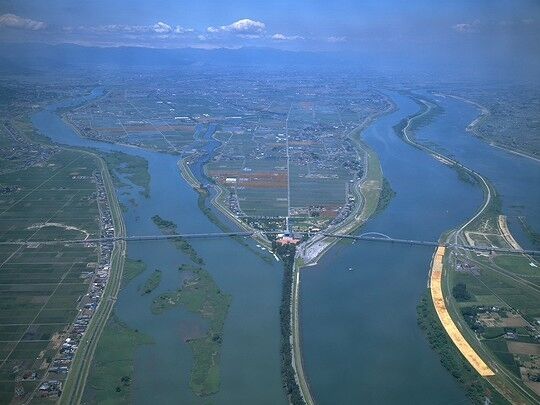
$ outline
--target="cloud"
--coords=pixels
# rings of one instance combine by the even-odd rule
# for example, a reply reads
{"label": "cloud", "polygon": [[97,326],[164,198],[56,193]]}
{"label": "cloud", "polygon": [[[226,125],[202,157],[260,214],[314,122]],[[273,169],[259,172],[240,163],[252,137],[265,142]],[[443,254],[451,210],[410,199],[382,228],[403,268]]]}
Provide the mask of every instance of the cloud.
{"label": "cloud", "polygon": [[339,43],[347,41],[345,36],[331,36],[326,38],[326,41],[330,43]]}
{"label": "cloud", "polygon": [[260,34],[265,31],[266,25],[262,22],[249,19],[241,19],[231,24],[218,27],[211,26],[207,28],[207,32],[212,33],[231,33],[240,35],[248,38],[251,37],[256,37]]}
{"label": "cloud", "polygon": [[0,27],[4,27],[29,30],[35,31],[44,29],[48,26],[45,22],[24,18],[14,14],[4,14],[0,16]]}
{"label": "cloud", "polygon": [[476,20],[471,23],[459,23],[452,26],[452,27],[456,32],[461,33],[475,33],[479,32],[480,28],[480,20]]}
{"label": "cloud", "polygon": [[69,32],[98,33],[123,34],[144,34],[148,35],[155,34],[163,35],[186,34],[195,31],[191,28],[185,28],[178,25],[175,27],[163,22],[158,22],[152,25],[132,25],[116,24],[92,26],[63,27],[63,30]]}
{"label": "cloud", "polygon": [[300,40],[305,39],[301,36],[295,35],[289,36],[281,33],[277,33],[271,36],[272,41],[273,40],[278,41],[285,41]]}
{"label": "cloud", "polygon": [[174,33],[178,34],[182,34],[194,32],[194,29],[190,28],[185,28],[178,25],[174,28]]}
{"label": "cloud", "polygon": [[170,25],[169,25],[163,22],[158,22],[152,26],[154,32],[162,34],[164,33],[168,33],[174,30],[173,29]]}
{"label": "cloud", "polygon": [[110,25],[87,26],[67,27],[63,27],[63,31],[70,31],[72,32],[77,31],[82,32],[105,33],[144,33],[153,31],[151,26],[132,25],[116,24],[108,24]]}

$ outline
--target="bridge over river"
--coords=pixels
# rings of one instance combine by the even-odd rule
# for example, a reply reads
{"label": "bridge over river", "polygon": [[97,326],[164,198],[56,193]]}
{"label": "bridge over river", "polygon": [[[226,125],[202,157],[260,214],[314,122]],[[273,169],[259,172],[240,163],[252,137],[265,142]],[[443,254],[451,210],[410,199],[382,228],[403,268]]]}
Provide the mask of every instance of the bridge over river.
{"label": "bridge over river", "polygon": [[[59,240],[16,241],[1,241],[0,245],[17,245],[34,246],[38,244],[44,244],[48,245],[55,244],[90,243],[110,243],[121,240],[126,241],[140,241],[186,239],[203,239],[229,237],[251,237],[256,232],[219,232],[217,233],[194,233],[174,234],[119,236],[98,238]],[[540,250],[535,250],[502,248],[487,246],[476,246],[453,243],[441,243],[437,241],[430,241],[398,238],[394,238],[382,233],[376,232],[368,232],[358,235],[354,235],[334,233],[325,233],[321,233],[326,237],[355,240],[403,244],[421,246],[432,246],[434,247],[443,246],[447,248],[459,248],[473,251],[522,254],[540,256]],[[270,232],[264,232],[264,234],[271,235],[282,234],[284,231],[274,231]],[[297,232],[296,235],[306,235],[309,233],[301,232]]]}

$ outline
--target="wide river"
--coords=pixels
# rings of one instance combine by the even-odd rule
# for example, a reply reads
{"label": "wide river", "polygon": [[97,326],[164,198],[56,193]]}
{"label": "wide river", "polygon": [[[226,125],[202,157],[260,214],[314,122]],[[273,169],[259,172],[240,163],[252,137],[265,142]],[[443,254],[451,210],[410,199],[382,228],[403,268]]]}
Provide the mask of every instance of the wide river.
{"label": "wide river", "polygon": [[[251,250],[228,238],[189,241],[205,261],[206,267],[222,290],[232,295],[232,303],[225,323],[221,362],[221,388],[219,393],[212,397],[214,403],[251,403],[272,404],[287,403],[281,385],[279,309],[281,294],[282,266],[269,253],[265,253],[249,241]],[[136,353],[135,376],[132,386],[134,403],[208,403],[208,399],[204,400],[195,396],[189,388],[189,378],[192,361],[191,350],[185,342],[186,338],[201,333],[205,326],[198,317],[179,307],[158,315],[151,314],[151,302],[155,297],[168,290],[174,290],[181,286],[181,272],[177,271],[180,264],[189,263],[189,259],[169,241],[129,242],[127,254],[130,259],[141,259],[147,266],[147,270],[136,278],[121,291],[115,309],[117,316],[127,325],[151,337],[155,344],[142,346]],[[117,151],[142,157],[148,161],[151,180],[149,198],[144,197],[137,186],[122,187],[117,190],[118,199],[127,208],[124,218],[128,235],[142,235],[161,234],[150,217],[157,214],[177,224],[179,232],[192,233],[221,232],[197,206],[197,194],[181,177],[177,164],[179,157],[126,146],[104,143],[82,138],[58,116],[57,109],[78,105],[101,95],[102,90],[95,90],[91,95],[52,105],[33,116],[33,123],[40,132],[58,143],[78,147],[91,148],[106,152]],[[150,294],[142,296],[138,288],[155,269],[162,270],[162,283]]]}
{"label": "wide river", "polygon": [[[416,306],[425,290],[432,248],[362,242],[354,244],[339,244],[328,252],[317,265],[302,271],[301,296],[301,319],[304,363],[312,391],[318,402],[326,404],[386,403],[447,404],[466,401],[463,390],[442,366],[417,325]],[[221,364],[222,383],[220,392],[212,398],[214,403],[286,403],[281,385],[279,349],[279,310],[282,268],[280,263],[263,259],[251,241],[249,250],[230,238],[192,241],[219,286],[234,297],[225,325]],[[201,320],[179,307],[157,316],[150,312],[151,301],[164,291],[179,288],[181,281],[178,266],[189,260],[168,241],[129,242],[128,257],[146,262],[147,270],[122,290],[114,311],[125,324],[152,337],[155,344],[143,346],[136,352],[133,396],[136,403],[203,403],[189,390],[189,372],[192,362],[191,352],[184,340],[205,329]],[[376,231],[400,238],[437,240],[441,233],[465,221],[482,204],[481,188],[459,180],[455,172],[424,153],[404,143],[391,128],[403,118],[417,112],[420,107],[406,96],[390,93],[399,109],[377,121],[363,133],[363,138],[379,155],[384,173],[397,193],[389,207],[370,221],[361,232]],[[126,209],[124,216],[128,235],[159,234],[150,217],[156,214],[177,223],[181,232],[220,232],[197,207],[197,194],[179,175],[176,156],[83,139],[59,118],[57,110],[80,104],[102,94],[98,89],[89,96],[56,104],[34,115],[33,122],[40,132],[58,143],[108,152],[118,151],[142,157],[148,161],[151,180],[149,198],[143,197],[135,185],[119,188],[116,193]],[[471,137],[464,129],[478,112],[468,104],[447,99],[439,99],[446,112],[419,132],[418,137],[437,143],[489,178],[502,193],[503,209],[509,212],[511,229],[516,232],[520,242],[525,242],[516,225],[517,210],[528,219],[539,218],[540,196],[520,191],[540,182],[539,164],[493,148]],[[162,270],[162,283],[150,294],[141,297],[138,287],[155,268]],[[494,159],[506,163],[497,169]]]}
{"label": "wide river", "polygon": [[[427,291],[427,279],[433,248],[366,242],[339,244],[316,265],[303,271],[301,287],[301,315],[303,358],[313,395],[319,404],[393,403],[444,404],[467,402],[462,389],[440,363],[417,324],[416,307],[423,293]],[[391,93],[398,110],[374,123],[363,135],[364,140],[379,154],[383,171],[396,193],[388,208],[368,222],[359,232],[379,232],[398,238],[436,241],[442,233],[461,224],[479,208],[483,199],[480,187],[459,180],[456,172],[425,153],[407,144],[398,137],[392,127],[403,118],[417,112],[421,108],[409,97]],[[540,165],[536,162],[490,146],[465,131],[466,127],[480,112],[471,105],[454,99],[440,97],[435,100],[445,111],[416,133],[416,137],[486,176],[500,193],[503,212],[508,216],[510,229],[523,246],[531,246],[517,222],[517,216],[525,216],[529,224],[538,230],[540,215]]]}

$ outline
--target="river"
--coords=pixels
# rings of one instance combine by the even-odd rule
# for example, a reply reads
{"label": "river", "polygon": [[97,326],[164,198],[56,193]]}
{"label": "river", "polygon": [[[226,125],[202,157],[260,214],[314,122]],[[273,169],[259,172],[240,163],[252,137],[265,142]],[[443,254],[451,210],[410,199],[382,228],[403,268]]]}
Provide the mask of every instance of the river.
{"label": "river", "polygon": [[[192,240],[192,244],[206,262],[206,267],[222,290],[232,295],[232,302],[225,324],[221,360],[221,387],[219,393],[210,398],[218,403],[257,403],[277,404],[286,402],[281,384],[279,344],[280,344],[279,309],[281,294],[282,265],[266,252],[267,260],[260,254],[255,254],[255,243],[249,240],[250,250],[230,238]],[[117,315],[126,325],[151,337],[155,343],[139,347],[136,354],[134,379],[132,386],[134,403],[207,403],[208,399],[197,398],[189,388],[189,380],[192,357],[191,351],[184,339],[205,329],[205,325],[200,318],[179,307],[158,315],[151,314],[150,304],[155,297],[168,290],[174,290],[181,286],[181,272],[177,271],[180,264],[189,262],[188,258],[169,241],[129,242],[127,254],[130,259],[141,259],[148,268],[121,291],[115,309]],[[77,147],[91,148],[103,152],[117,151],[142,157],[148,161],[151,180],[149,198],[144,197],[137,186],[122,187],[117,190],[118,199],[127,208],[124,218],[128,235],[160,234],[151,217],[157,214],[176,223],[181,233],[221,232],[200,210],[197,203],[198,194],[181,178],[177,164],[177,156],[82,138],[58,116],[58,110],[76,106],[102,95],[103,90],[97,89],[89,95],[55,104],[33,115],[33,123],[39,131],[57,143]],[[138,288],[155,269],[162,270],[162,283],[150,294],[141,297]],[[209,141],[206,152],[211,152],[216,145]]]}
{"label": "river", "polygon": [[[462,389],[442,366],[416,322],[416,307],[426,288],[432,248],[365,242],[352,244],[341,243],[329,252],[316,266],[303,270],[301,289],[301,311],[303,356],[312,392],[320,404],[390,403],[443,404],[467,402]],[[384,174],[397,194],[388,208],[368,222],[358,233],[373,231],[399,238],[426,240],[437,240],[442,233],[457,226],[473,215],[482,202],[482,191],[479,187],[460,180],[454,170],[442,164],[427,154],[405,143],[397,136],[392,127],[402,119],[417,112],[421,108],[412,99],[392,92],[398,110],[378,121],[364,132],[363,139],[379,154]],[[445,112],[416,132],[417,139],[453,157],[487,177],[501,194],[503,212],[509,216],[509,225],[523,247],[531,245],[517,224],[517,215],[524,216],[538,230],[540,195],[533,185],[540,184],[540,166],[535,162],[492,147],[472,136],[464,129],[480,112],[471,105],[451,98],[437,98]]]}
{"label": "river", "polygon": [[[416,306],[425,290],[432,248],[369,242],[342,242],[330,250],[316,266],[302,270],[301,301],[300,305],[304,364],[314,396],[321,404],[385,403],[448,404],[467,401],[463,390],[444,368],[417,325]],[[226,323],[222,351],[222,388],[214,398],[216,403],[284,403],[279,364],[279,307],[282,269],[280,263],[267,261],[230,239],[193,241],[219,286],[234,297]],[[482,190],[477,186],[460,180],[456,172],[425,153],[403,142],[394,132],[393,125],[421,108],[411,98],[391,92],[397,110],[371,124],[362,137],[379,155],[383,171],[396,193],[387,209],[370,220],[359,232],[381,232],[396,238],[437,240],[442,233],[466,221],[482,203]],[[139,348],[136,357],[133,390],[135,402],[188,403],[198,402],[188,387],[191,353],[183,339],[203,327],[197,317],[180,308],[155,316],[150,311],[150,303],[156,295],[180,285],[178,265],[189,260],[169,242],[130,242],[127,256],[146,262],[148,270],[122,290],[115,310],[122,322],[153,337],[155,344]],[[128,209],[124,214],[128,235],[159,234],[150,217],[156,214],[177,223],[181,232],[219,232],[218,228],[204,216],[197,206],[197,194],[179,175],[176,156],[81,138],[56,115],[59,108],[77,105],[87,98],[56,104],[34,115],[33,122],[40,131],[57,143],[105,151],[119,151],[142,157],[148,161],[151,178],[150,196],[146,199],[135,186],[118,189],[118,198]],[[429,142],[489,178],[501,194],[504,212],[509,215],[509,223],[519,242],[530,246],[517,224],[517,216],[523,216],[537,229],[539,192],[525,186],[540,183],[539,164],[490,147],[464,131],[479,111],[462,101],[438,97],[445,111],[417,133],[418,139]],[[160,287],[143,298],[136,289],[154,269],[162,269],[163,278]],[[202,181],[202,159],[195,172]],[[209,142],[205,160],[216,145]],[[96,90],[89,98],[101,95]]]}

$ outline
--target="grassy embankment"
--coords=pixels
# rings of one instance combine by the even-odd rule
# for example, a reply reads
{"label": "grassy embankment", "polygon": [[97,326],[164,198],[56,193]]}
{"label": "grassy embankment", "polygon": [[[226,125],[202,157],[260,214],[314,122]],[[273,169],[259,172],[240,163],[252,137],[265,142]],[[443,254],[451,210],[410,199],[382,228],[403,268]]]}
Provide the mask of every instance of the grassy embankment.
{"label": "grassy embankment", "polygon": [[425,293],[417,307],[418,321],[419,326],[425,333],[432,348],[439,354],[441,363],[464,388],[467,396],[474,404],[484,404],[487,393],[493,404],[501,404],[506,402],[490,385],[487,381],[478,374],[463,357],[462,355],[447,335],[438,318],[429,293]]}
{"label": "grassy embankment", "polygon": [[397,194],[392,188],[390,182],[384,177],[383,179],[382,188],[378,202],[375,210],[373,215],[377,214],[385,210],[390,203],[392,199]]}
{"label": "grassy embankment", "polygon": [[292,308],[293,300],[293,287],[295,251],[295,247],[292,245],[279,246],[275,244],[274,249],[283,262],[284,272],[282,282],[282,298],[280,306],[280,319],[281,341],[280,346],[282,382],[289,402],[294,405],[301,405],[306,403],[296,379],[296,371],[293,365],[293,349],[291,341],[291,336],[293,336]]}
{"label": "grassy embankment", "polygon": [[152,302],[152,313],[159,314],[177,305],[182,305],[190,311],[198,315],[208,323],[208,330],[203,336],[189,339],[188,343],[193,352],[194,360],[191,372],[190,387],[195,394],[202,397],[218,393],[220,385],[220,350],[223,338],[223,330],[224,324],[232,298],[229,294],[223,293],[219,288],[209,273],[201,267],[183,265],[178,270],[189,273],[189,277],[185,280],[183,285],[178,290],[163,293]]}
{"label": "grassy embankment", "polygon": [[[124,266],[126,245],[125,241],[120,240],[115,242],[111,257],[111,268],[108,282],[105,288],[99,305],[85,333],[85,339],[81,340],[67,377],[59,404],[65,404],[77,403],[81,401],[94,355],[101,335],[113,310],[114,303],[121,285]],[[126,236],[126,231],[121,211],[110,174],[103,159],[92,153],[84,151],[82,153],[94,156],[99,163],[112,215],[116,236]]]}
{"label": "grassy embankment", "polygon": [[[191,261],[198,265],[204,265],[204,261],[202,257],[200,257],[196,251],[186,239],[181,237],[179,237],[172,240],[175,246],[190,258]],[[154,215],[152,218],[153,221],[163,234],[172,235],[177,234],[177,226],[174,222],[164,219],[158,215]]]}
{"label": "grassy embankment", "polygon": [[[132,403],[131,392],[131,384],[133,377],[135,352],[140,345],[151,344],[152,340],[147,336],[126,326],[113,314],[110,318],[101,336],[88,378],[86,389],[83,402],[88,402],[104,404],[115,404],[120,403],[125,404]],[[146,265],[142,262],[127,259],[125,265],[124,273],[122,279],[122,289],[133,279],[145,271]]]}

